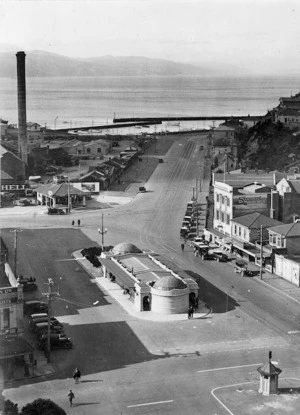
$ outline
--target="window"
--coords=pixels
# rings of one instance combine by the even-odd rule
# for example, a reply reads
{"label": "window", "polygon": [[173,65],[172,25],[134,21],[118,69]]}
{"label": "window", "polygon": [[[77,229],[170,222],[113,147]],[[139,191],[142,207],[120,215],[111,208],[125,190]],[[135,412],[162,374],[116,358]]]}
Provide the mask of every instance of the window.
{"label": "window", "polygon": [[219,210],[216,210],[216,219],[219,220],[220,218],[220,214]]}
{"label": "window", "polygon": [[246,229],[244,227],[243,232],[243,238],[246,239],[247,233]]}
{"label": "window", "polygon": [[234,225],[234,233],[236,236],[237,232],[237,225]]}
{"label": "window", "polygon": [[220,196],[217,192],[216,197],[217,202],[219,202],[220,198]]}
{"label": "window", "polygon": [[221,204],[224,204],[224,197],[225,196],[221,195]]}
{"label": "window", "polygon": [[270,245],[276,246],[276,241],[277,239],[276,234],[270,233],[269,236],[269,241]]}
{"label": "window", "polygon": [[238,230],[238,236],[241,237],[241,228],[239,225]]}
{"label": "window", "polygon": [[227,213],[226,218],[226,224],[229,225],[230,223],[230,217]]}
{"label": "window", "polygon": [[221,212],[221,222],[225,223],[224,222],[224,212]]}
{"label": "window", "polygon": [[10,327],[10,310],[9,308],[5,308],[4,310],[3,308],[3,329],[9,329]]}
{"label": "window", "polygon": [[97,152],[100,153],[101,153],[101,148],[97,148]]}
{"label": "window", "polygon": [[87,153],[90,154],[91,153],[91,149],[89,148],[87,148]]}

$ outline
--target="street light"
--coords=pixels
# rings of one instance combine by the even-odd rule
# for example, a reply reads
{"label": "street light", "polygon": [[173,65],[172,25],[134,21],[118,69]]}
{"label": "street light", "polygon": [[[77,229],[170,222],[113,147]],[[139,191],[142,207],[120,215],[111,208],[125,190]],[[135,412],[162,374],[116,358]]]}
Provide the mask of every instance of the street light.
{"label": "street light", "polygon": [[23,231],[19,229],[14,229],[14,230],[9,231],[15,234],[14,237],[14,273],[16,279],[17,277],[17,241],[17,235],[20,231],[21,232]]}
{"label": "street light", "polygon": [[104,216],[102,212],[102,224],[101,226],[103,227],[99,228],[98,227],[98,232],[101,236],[102,234],[102,253],[104,249],[104,234],[108,233],[107,232],[107,231],[106,227],[104,230],[104,228],[103,222]]}

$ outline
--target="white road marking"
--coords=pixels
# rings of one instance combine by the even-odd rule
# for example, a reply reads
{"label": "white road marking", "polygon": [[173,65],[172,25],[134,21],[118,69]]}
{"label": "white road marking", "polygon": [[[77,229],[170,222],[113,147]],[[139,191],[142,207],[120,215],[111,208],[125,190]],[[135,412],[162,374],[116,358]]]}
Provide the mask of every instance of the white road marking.
{"label": "white road marking", "polygon": [[142,406],[153,405],[167,403],[175,402],[172,400],[168,400],[166,401],[151,402],[147,403],[139,404],[127,406],[127,408],[140,407]]}
{"label": "white road marking", "polygon": [[257,382],[243,382],[245,383],[235,384],[227,385],[215,388],[211,391],[211,394],[219,403],[230,415],[234,415],[224,403],[216,396],[214,392],[220,389],[221,389],[229,387],[244,385],[254,383],[259,383]]}
{"label": "white road marking", "polygon": [[243,365],[239,366],[225,367],[221,368],[209,369],[200,371],[196,371],[199,373],[212,372],[214,371],[227,370],[239,368],[249,367],[253,366],[262,365],[262,363],[257,363],[255,364]]}

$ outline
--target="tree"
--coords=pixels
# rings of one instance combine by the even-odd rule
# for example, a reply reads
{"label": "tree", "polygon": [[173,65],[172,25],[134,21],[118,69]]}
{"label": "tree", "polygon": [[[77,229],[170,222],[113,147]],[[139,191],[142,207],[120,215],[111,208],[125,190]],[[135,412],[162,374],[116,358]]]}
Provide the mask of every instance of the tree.
{"label": "tree", "polygon": [[19,415],[18,406],[18,404],[14,404],[13,402],[9,400],[5,400],[4,402],[3,413],[5,415]]}
{"label": "tree", "polygon": [[22,410],[21,414],[24,415],[66,415],[66,412],[60,407],[52,401],[49,399],[43,399],[39,398],[28,404],[22,408]]}

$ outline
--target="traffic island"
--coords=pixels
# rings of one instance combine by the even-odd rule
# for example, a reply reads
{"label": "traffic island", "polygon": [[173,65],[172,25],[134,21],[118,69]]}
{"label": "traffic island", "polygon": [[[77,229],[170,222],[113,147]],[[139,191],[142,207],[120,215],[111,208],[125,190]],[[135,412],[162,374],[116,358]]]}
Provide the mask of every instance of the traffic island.
{"label": "traffic island", "polygon": [[290,415],[298,415],[300,406],[300,378],[281,378],[277,394],[266,396],[259,393],[259,382],[251,382],[228,385],[213,389],[211,393],[218,402],[219,402],[220,406],[226,409],[228,413],[235,414],[251,415],[256,414],[264,414],[281,415],[287,413]]}

